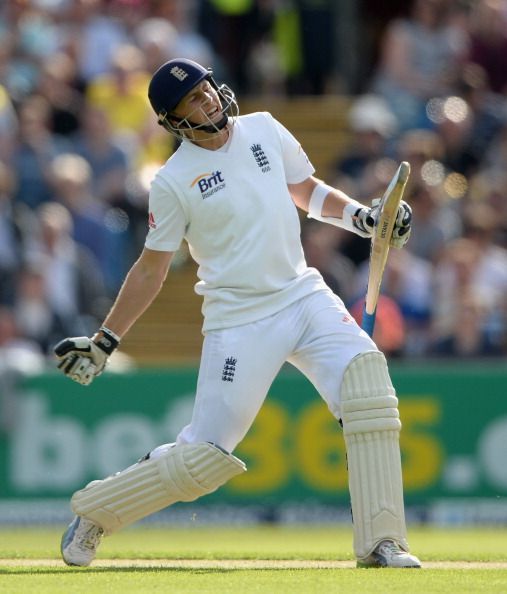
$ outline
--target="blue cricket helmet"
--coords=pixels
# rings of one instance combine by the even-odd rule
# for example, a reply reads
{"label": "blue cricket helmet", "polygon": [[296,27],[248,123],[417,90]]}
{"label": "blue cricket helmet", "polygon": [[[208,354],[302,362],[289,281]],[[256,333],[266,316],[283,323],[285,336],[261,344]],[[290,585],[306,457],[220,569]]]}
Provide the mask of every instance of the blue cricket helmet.
{"label": "blue cricket helmet", "polygon": [[165,111],[168,115],[189,91],[203,80],[212,77],[212,71],[189,59],[173,59],[160,66],[154,74],[150,82],[148,92],[148,96],[153,109],[158,116]]}
{"label": "blue cricket helmet", "polygon": [[[181,58],[171,60],[160,66],[151,79],[148,90],[148,95],[151,105],[158,117],[158,123],[163,126],[166,130],[181,139],[189,137],[188,131],[201,130],[210,133],[216,133],[226,126],[228,121],[228,116],[237,117],[239,110],[234,93],[225,83],[219,86],[214,80],[212,71],[191,60]],[[220,122],[197,125],[188,119],[175,117],[172,113],[182,98],[203,80],[208,80],[211,85],[217,92],[222,105],[222,118]]]}

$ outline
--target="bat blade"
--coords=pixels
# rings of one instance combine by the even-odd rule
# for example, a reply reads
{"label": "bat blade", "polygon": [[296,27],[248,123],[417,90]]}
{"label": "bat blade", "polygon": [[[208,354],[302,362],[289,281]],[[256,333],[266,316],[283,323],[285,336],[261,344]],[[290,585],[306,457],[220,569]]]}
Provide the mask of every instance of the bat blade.
{"label": "bat blade", "polygon": [[379,206],[379,213],[372,238],[369,265],[368,285],[362,319],[362,328],[372,337],[374,329],[377,304],[380,292],[383,274],[387,260],[391,238],[398,210],[410,172],[410,164],[404,160],[398,168],[382,197]]}

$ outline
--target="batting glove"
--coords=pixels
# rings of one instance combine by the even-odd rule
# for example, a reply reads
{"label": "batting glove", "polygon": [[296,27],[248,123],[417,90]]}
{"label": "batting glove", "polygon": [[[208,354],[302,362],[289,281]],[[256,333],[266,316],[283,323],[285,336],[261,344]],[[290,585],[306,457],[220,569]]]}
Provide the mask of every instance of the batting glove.
{"label": "batting glove", "polygon": [[54,348],[55,355],[60,360],[58,367],[67,376],[73,380],[83,385],[88,385],[92,382],[94,378],[102,373],[107,363],[109,357],[119,344],[119,338],[110,331],[103,327],[92,338],[86,337],[77,337],[67,338],[59,342]]}
{"label": "batting glove", "polygon": [[[411,208],[405,201],[401,201],[399,207],[394,226],[392,235],[390,245],[396,248],[400,248],[404,246],[408,240],[411,232],[411,228],[412,212]],[[354,218],[354,225],[363,237],[373,237],[374,229],[379,213],[379,206],[381,199],[373,199],[371,208],[361,208],[356,211]]]}
{"label": "batting glove", "polygon": [[363,207],[357,209],[352,218],[354,229],[356,234],[364,238],[371,238],[373,234],[376,220],[374,208]]}
{"label": "batting glove", "polygon": [[408,242],[411,232],[412,210],[410,206],[405,201],[401,201],[400,204],[395,222],[391,239],[390,245],[396,248],[401,248]]}

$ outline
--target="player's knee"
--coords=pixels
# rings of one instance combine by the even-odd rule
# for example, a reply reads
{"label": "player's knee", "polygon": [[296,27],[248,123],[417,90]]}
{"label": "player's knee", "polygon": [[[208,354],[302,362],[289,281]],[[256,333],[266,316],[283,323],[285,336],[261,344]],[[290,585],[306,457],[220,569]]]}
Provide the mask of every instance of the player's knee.
{"label": "player's knee", "polygon": [[211,493],[233,476],[246,470],[244,463],[219,446],[207,442],[198,444],[190,444],[179,446],[175,445],[161,457],[166,474],[162,471],[161,476],[173,487],[179,488],[181,492],[181,501],[191,501],[203,495]]}
{"label": "player's knee", "polygon": [[401,426],[398,409],[398,400],[390,378],[386,361],[384,355],[378,351],[368,351],[358,355],[351,360],[344,374],[341,389],[341,416],[345,434],[368,433],[375,431],[400,430]]}

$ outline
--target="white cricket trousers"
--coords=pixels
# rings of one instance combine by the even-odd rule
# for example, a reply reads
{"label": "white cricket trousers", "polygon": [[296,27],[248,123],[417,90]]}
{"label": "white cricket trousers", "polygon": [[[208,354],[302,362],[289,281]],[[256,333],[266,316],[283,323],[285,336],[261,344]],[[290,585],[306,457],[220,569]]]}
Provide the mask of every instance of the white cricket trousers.
{"label": "white cricket trousers", "polygon": [[261,407],[273,381],[285,362],[289,362],[302,372],[314,386],[336,418],[340,418],[340,388],[344,372],[352,358],[360,353],[377,349],[375,344],[353,319],[340,299],[330,291],[321,290],[299,300],[277,313],[249,324],[209,332],[205,335],[194,406],[191,422],[178,434],[177,443],[213,442],[231,453],[247,433]]}

